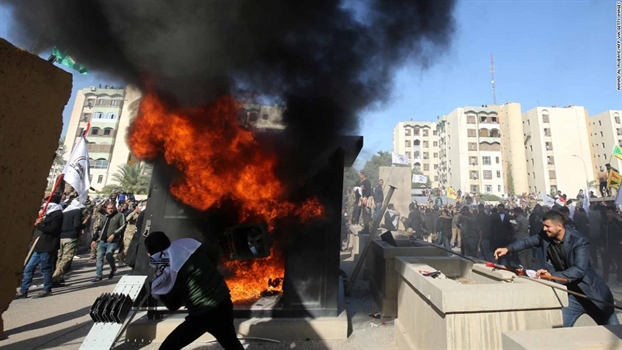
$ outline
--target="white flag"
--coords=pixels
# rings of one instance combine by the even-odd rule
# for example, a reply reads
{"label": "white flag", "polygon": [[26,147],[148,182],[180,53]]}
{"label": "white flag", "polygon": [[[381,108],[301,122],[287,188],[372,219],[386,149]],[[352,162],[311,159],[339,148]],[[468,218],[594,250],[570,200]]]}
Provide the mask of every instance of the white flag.
{"label": "white flag", "polygon": [[409,165],[410,163],[410,158],[405,155],[398,154],[394,152],[392,152],[392,163],[395,164],[400,164]]}
{"label": "white flag", "polygon": [[586,188],[584,192],[584,194],[583,207],[586,213],[589,211],[589,203],[590,205],[589,198],[588,189]]}
{"label": "white flag", "polygon": [[421,175],[413,174],[412,178],[412,182],[415,183],[421,183],[426,184],[427,182],[427,177],[423,175]]}
{"label": "white flag", "polygon": [[550,207],[553,207],[555,204],[555,199],[550,196],[549,195],[542,192],[541,192],[543,203],[543,205]]}
{"label": "white flag", "polygon": [[89,173],[89,156],[86,141],[84,137],[80,137],[72,152],[70,157],[63,170],[64,180],[72,186],[79,195],[80,203],[85,203],[87,199],[90,186]]}

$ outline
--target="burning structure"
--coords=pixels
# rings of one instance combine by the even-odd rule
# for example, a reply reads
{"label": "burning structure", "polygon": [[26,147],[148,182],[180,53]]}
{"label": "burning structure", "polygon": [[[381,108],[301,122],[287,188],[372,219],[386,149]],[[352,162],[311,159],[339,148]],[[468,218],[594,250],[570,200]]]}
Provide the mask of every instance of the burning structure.
{"label": "burning structure", "polygon": [[[162,230],[173,238],[188,236],[219,243],[233,257],[270,252],[266,258],[225,261],[229,286],[238,302],[249,302],[282,287],[281,310],[288,314],[330,315],[336,312],[343,167],[351,164],[363,144],[361,138],[339,136],[357,133],[359,113],[368,108],[378,107],[390,99],[395,70],[407,64],[428,67],[448,46],[454,27],[453,15],[454,1],[415,0],[383,1],[244,1],[224,2],[195,0],[154,2],[110,0],[61,1],[31,0],[3,0],[11,6],[11,15],[24,31],[20,33],[40,48],[56,45],[91,71],[100,70],[140,86],[146,92],[128,141],[135,156],[154,162],[148,228]],[[239,101],[256,101],[285,106],[282,134],[256,135],[238,125]],[[242,223],[266,224],[266,235],[236,226]],[[252,289],[248,284],[251,279],[259,281]]]}

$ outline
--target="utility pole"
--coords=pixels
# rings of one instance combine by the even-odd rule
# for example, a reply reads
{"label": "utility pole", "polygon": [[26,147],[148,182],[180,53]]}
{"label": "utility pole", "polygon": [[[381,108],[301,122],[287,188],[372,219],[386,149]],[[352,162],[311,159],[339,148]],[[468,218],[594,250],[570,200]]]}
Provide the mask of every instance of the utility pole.
{"label": "utility pole", "polygon": [[490,70],[491,74],[491,81],[493,100],[493,104],[496,105],[497,105],[496,95],[495,84],[495,75],[494,77],[495,72],[494,67],[494,62],[493,55],[491,52],[490,58],[491,66]]}

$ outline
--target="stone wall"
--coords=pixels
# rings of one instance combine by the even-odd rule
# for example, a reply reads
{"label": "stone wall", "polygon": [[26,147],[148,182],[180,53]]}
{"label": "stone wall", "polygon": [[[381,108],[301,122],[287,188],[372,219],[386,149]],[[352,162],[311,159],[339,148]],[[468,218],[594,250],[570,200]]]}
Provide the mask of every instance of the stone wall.
{"label": "stone wall", "polygon": [[[16,47],[0,37],[0,130],[0,190],[4,204],[0,213],[0,316],[8,307],[20,282],[28,246],[32,236],[33,226],[47,183],[48,172],[52,164],[62,127],[62,112],[71,94],[72,86],[72,78],[70,74],[38,57]],[[3,323],[0,317],[0,340],[3,336]]]}

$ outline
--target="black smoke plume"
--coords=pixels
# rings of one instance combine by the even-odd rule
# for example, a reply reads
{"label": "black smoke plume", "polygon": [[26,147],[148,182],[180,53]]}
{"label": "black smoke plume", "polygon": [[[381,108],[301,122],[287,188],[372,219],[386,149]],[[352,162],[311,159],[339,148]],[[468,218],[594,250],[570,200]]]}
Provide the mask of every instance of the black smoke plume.
{"label": "black smoke plume", "polygon": [[75,59],[93,70],[100,70],[117,75],[139,86],[147,79],[156,89],[174,97],[182,105],[205,103],[222,94],[254,93],[285,103],[287,107],[284,117],[295,156],[289,168],[304,168],[305,159],[319,148],[331,143],[335,134],[357,132],[357,116],[364,108],[380,105],[389,99],[395,70],[405,64],[428,65],[447,49],[454,29],[453,13],[455,2],[442,0],[375,0],[363,1],[305,0],[227,1],[205,0],[140,0],[0,0],[13,8],[19,31],[29,42],[40,41],[68,50]]}

